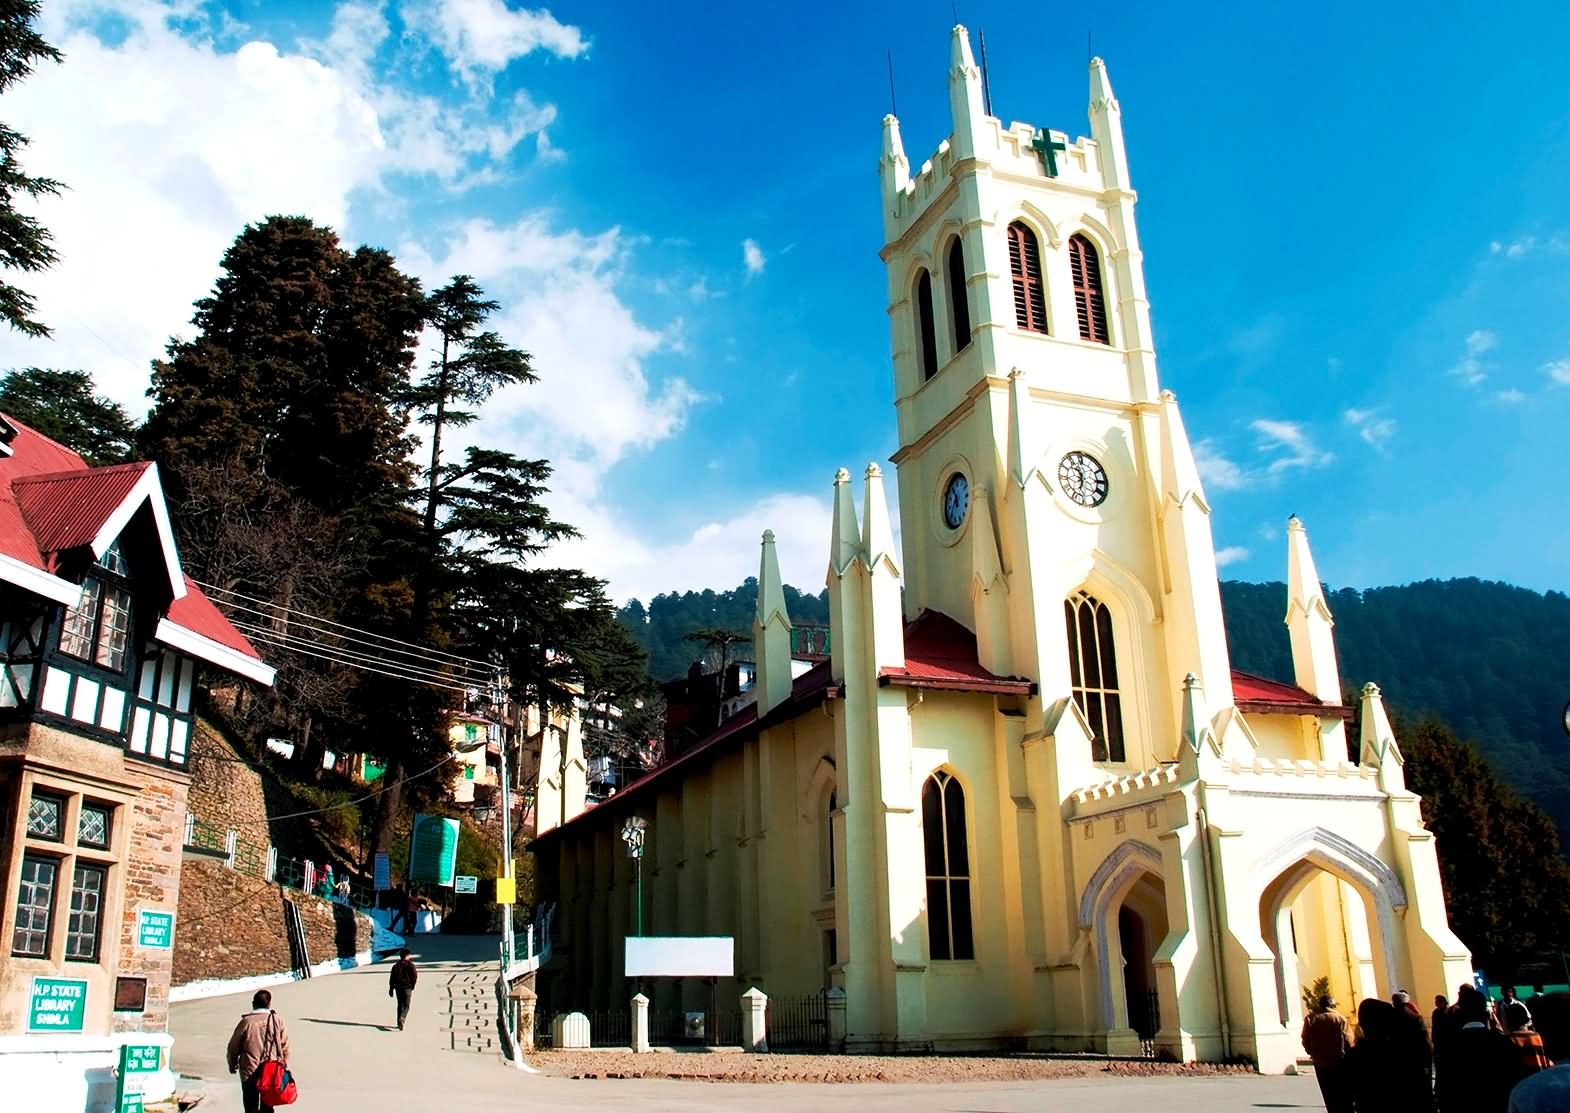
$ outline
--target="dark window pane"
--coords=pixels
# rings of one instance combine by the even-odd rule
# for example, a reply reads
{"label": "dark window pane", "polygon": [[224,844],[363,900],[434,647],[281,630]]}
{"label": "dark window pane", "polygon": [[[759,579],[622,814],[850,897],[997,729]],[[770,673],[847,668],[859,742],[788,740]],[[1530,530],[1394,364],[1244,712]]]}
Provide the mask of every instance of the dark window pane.
{"label": "dark window pane", "polygon": [[1087,722],[1092,732],[1092,753],[1094,761],[1107,761],[1107,749],[1103,718],[1102,700],[1098,693],[1088,694],[1083,707],[1086,713]]}
{"label": "dark window pane", "polygon": [[948,257],[947,277],[950,297],[954,342],[956,352],[966,347],[971,341],[971,329],[963,249],[961,240],[956,236],[952,241]]}
{"label": "dark window pane", "polygon": [[31,798],[28,811],[27,834],[32,837],[59,841],[62,836],[63,801],[59,798],[35,793]]}
{"label": "dark window pane", "polygon": [[59,644],[60,652],[86,660],[90,657],[94,641],[95,626],[98,613],[101,585],[99,581],[90,577],[83,581],[81,594],[76,604],[66,610],[62,622],[62,630]]}
{"label": "dark window pane", "polygon": [[930,876],[943,874],[943,820],[941,794],[936,780],[930,777],[924,785],[922,795],[922,818],[926,873]]}
{"label": "dark window pane", "polygon": [[1102,686],[1108,689],[1114,689],[1118,687],[1116,668],[1114,642],[1110,612],[1104,604],[1099,604],[1096,609],[1097,638],[1100,651],[1100,664],[1102,679]]}
{"label": "dark window pane", "polygon": [[105,871],[101,867],[78,865],[74,871],[66,945],[66,958],[91,961],[97,958],[102,899],[104,892]]}
{"label": "dark window pane", "polygon": [[1076,610],[1076,618],[1079,630],[1085,686],[1091,688],[1101,688],[1101,676],[1095,636],[1093,612],[1095,604],[1087,600],[1080,603]]}
{"label": "dark window pane", "polygon": [[952,957],[947,896],[947,882],[940,879],[928,879],[927,886],[929,938],[930,957],[935,960],[946,960]]}
{"label": "dark window pane", "polygon": [[1079,660],[1079,649],[1075,608],[1071,600],[1064,603],[1065,625],[1067,636],[1072,687],[1077,688],[1082,687],[1082,678]]}
{"label": "dark window pane", "polygon": [[952,936],[951,955],[952,959],[965,960],[974,958],[969,887],[968,881],[957,880],[949,883],[950,917]]}
{"label": "dark window pane", "polygon": [[1126,753],[1119,694],[1110,692],[1105,695],[1106,707],[1106,720],[1105,724],[1109,761],[1120,762],[1126,760]]}
{"label": "dark window pane", "polygon": [[78,842],[84,844],[97,847],[108,847],[110,834],[110,812],[108,808],[83,803],[80,811],[78,829]]}
{"label": "dark window pane", "polygon": [[947,876],[968,876],[967,836],[963,790],[958,782],[951,779],[944,789],[947,842]]}
{"label": "dark window pane", "polygon": [[925,378],[931,378],[938,369],[936,347],[934,314],[932,300],[931,278],[929,272],[923,271],[918,281],[916,293],[921,359]]}
{"label": "dark window pane", "polygon": [[25,855],[18,884],[15,928],[13,938],[13,954],[36,957],[47,957],[54,895],[58,866],[54,860]]}

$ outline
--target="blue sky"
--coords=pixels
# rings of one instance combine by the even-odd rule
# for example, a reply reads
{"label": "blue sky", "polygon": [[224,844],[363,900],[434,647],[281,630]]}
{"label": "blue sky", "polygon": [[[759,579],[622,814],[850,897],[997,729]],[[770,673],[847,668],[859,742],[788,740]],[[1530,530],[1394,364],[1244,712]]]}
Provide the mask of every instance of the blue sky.
{"label": "blue sky", "polygon": [[[32,287],[58,337],[47,344],[0,336],[0,365],[85,366],[112,395],[139,411],[150,359],[186,322],[240,225],[274,212],[305,212],[354,241],[384,245],[431,285],[468,270],[504,303],[501,330],[535,354],[542,383],[495,399],[476,437],[558,463],[553,506],[586,533],[562,555],[610,578],[616,596],[735,583],[755,570],[758,532],[777,530],[786,579],[810,589],[822,583],[833,470],[886,458],[895,446],[876,166],[892,50],[904,142],[918,160],[946,136],[949,4],[880,4],[806,14],[790,6],[570,4],[527,10],[495,0],[203,5],[190,0],[45,0],[44,29],[69,57],[7,94],[0,116],[34,138],[27,165],[73,187],[41,208],[65,259]],[[1328,582],[1366,586],[1468,574],[1563,590],[1570,563],[1570,81],[1570,17],[1551,4],[1449,10],[1432,4],[1324,5],[1311,10],[1135,5],[1064,18],[1061,5],[967,4],[959,16],[986,35],[996,113],[1076,135],[1086,132],[1086,32],[1107,61],[1124,116],[1163,383],[1177,392],[1202,459],[1225,576],[1283,578],[1285,517],[1304,517]]]}

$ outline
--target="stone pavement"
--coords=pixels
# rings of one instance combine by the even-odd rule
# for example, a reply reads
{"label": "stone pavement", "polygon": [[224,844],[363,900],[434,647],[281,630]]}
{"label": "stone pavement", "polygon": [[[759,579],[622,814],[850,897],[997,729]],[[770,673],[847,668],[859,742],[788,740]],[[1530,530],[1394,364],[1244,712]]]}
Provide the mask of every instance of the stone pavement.
{"label": "stone pavement", "polygon": [[[494,941],[483,937],[416,937],[413,946],[421,974],[406,1030],[396,1031],[394,1001],[387,996],[388,963],[273,988],[274,1004],[288,1026],[301,1097],[292,1110],[343,1113],[421,1113],[431,1110],[477,1113],[571,1110],[611,1102],[641,1110],[699,1113],[739,1110],[783,1111],[810,1108],[816,1113],[1075,1113],[1080,1110],[1114,1113],[1234,1113],[1262,1109],[1322,1109],[1312,1078],[1210,1077],[1188,1078],[1101,1078],[939,1085],[760,1085],[644,1080],[583,1081],[524,1073],[502,1063],[497,1052],[492,990]],[[199,1080],[205,1096],[198,1113],[240,1113],[239,1086],[226,1069],[223,1052],[234,1023],[249,1006],[249,994],[175,1004],[171,1016],[176,1071]]]}

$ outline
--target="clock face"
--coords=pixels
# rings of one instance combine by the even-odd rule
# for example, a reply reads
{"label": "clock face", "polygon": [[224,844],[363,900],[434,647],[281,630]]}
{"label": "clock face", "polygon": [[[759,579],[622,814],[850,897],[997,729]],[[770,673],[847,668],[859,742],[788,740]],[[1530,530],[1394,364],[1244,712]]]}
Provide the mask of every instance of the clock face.
{"label": "clock face", "polygon": [[958,529],[963,523],[968,512],[970,496],[968,479],[963,473],[955,472],[949,478],[944,489],[942,501],[943,522],[951,530]]}
{"label": "clock face", "polygon": [[1058,478],[1064,494],[1077,504],[1086,507],[1098,506],[1105,501],[1108,491],[1108,480],[1103,467],[1095,458],[1083,452],[1073,451],[1064,456],[1058,468]]}

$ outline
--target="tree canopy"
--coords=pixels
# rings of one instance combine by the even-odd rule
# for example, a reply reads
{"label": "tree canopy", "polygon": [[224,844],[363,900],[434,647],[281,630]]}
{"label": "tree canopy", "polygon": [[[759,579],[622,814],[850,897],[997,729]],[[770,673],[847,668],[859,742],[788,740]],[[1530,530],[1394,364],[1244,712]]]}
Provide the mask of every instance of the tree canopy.
{"label": "tree canopy", "polygon": [[81,455],[91,466],[122,463],[132,456],[136,427],[121,405],[96,392],[89,373],[79,370],[57,370],[31,367],[7,372],[0,381],[0,410]]}
{"label": "tree canopy", "polygon": [[[52,233],[35,217],[18,211],[14,200],[24,196],[33,200],[57,194],[63,186],[53,179],[26,174],[21,165],[21,155],[29,141],[24,135],[0,121],[0,269],[34,274],[53,265],[58,257],[52,245]],[[33,28],[41,6],[38,0],[0,0],[0,94],[31,73],[41,61],[61,62],[63,55]],[[52,330],[34,317],[36,299],[18,286],[0,280],[0,316],[15,330],[30,336],[49,336]]]}

